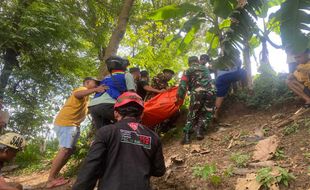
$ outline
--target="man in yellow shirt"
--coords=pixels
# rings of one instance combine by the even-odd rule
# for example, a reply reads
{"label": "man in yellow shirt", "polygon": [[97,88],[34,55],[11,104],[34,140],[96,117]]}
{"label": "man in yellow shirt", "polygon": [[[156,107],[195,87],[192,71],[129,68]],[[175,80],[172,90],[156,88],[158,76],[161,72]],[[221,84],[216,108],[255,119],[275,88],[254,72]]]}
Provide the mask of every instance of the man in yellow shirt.
{"label": "man in yellow shirt", "polygon": [[89,94],[90,95],[96,92],[101,93],[105,91],[106,87],[102,86],[98,86],[98,81],[90,77],[86,77],[83,82],[83,86],[78,88],[73,91],[71,95],[67,100],[63,108],[59,112],[56,117],[54,123],[54,129],[56,133],[59,143],[60,148],[52,163],[51,169],[46,187],[51,188],[63,185],[69,182],[69,181],[62,178],[56,178],[62,168],[67,162],[70,157],[74,151],[74,149],[80,134],[79,125],[85,118],[87,114],[87,110],[89,98]]}
{"label": "man in yellow shirt", "polygon": [[288,86],[294,93],[300,97],[305,100],[305,108],[306,108],[310,107],[310,89],[309,91],[310,83],[310,77],[309,79],[310,73],[310,65],[309,54],[309,50],[306,50],[305,52],[294,56],[297,63],[298,64],[296,69],[293,74],[289,75],[289,76],[286,82]]}

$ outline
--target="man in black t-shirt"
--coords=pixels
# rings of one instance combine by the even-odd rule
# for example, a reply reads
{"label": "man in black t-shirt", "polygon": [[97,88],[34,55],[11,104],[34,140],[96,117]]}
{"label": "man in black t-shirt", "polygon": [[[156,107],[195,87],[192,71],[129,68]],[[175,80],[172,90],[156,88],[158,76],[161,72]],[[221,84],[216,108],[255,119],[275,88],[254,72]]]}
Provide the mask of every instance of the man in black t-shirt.
{"label": "man in black t-shirt", "polygon": [[141,71],[141,78],[137,83],[137,94],[142,97],[143,101],[144,100],[147,94],[147,92],[160,93],[166,91],[165,89],[159,90],[158,90],[154,88],[149,85],[149,73],[146,71]]}
{"label": "man in black t-shirt", "polygon": [[99,180],[98,190],[150,190],[150,176],[158,177],[163,176],[166,171],[161,142],[157,134],[139,123],[144,109],[144,102],[136,93],[130,92],[126,92],[118,98],[114,108],[114,113],[117,123],[100,128],[97,132],[95,140],[90,149],[83,165],[79,172],[76,182],[71,190],[93,190]]}

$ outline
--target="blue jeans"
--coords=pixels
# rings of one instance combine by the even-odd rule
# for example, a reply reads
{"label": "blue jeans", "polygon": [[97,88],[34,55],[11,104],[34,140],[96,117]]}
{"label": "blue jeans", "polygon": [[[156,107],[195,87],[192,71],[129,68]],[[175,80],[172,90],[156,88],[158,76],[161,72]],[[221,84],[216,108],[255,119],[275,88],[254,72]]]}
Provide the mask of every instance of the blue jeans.
{"label": "blue jeans", "polygon": [[216,89],[217,91],[216,96],[218,97],[222,97],[226,96],[229,90],[230,86],[233,82],[236,82],[240,80],[244,80],[246,77],[246,71],[242,69],[237,69],[239,70],[229,73],[219,76],[216,80]]}

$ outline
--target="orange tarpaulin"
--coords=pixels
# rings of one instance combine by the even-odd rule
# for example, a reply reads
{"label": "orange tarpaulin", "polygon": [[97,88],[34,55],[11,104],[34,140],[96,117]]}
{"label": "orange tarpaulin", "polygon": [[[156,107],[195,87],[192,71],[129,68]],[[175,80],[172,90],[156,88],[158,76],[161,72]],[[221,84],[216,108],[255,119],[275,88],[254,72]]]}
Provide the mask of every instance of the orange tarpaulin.
{"label": "orange tarpaulin", "polygon": [[173,87],[173,88],[165,92],[161,93],[149,100],[149,101],[145,102],[145,107],[143,116],[142,121],[143,124],[149,127],[152,127],[160,123],[169,118],[175,113],[179,110],[179,106],[175,104],[178,87]]}

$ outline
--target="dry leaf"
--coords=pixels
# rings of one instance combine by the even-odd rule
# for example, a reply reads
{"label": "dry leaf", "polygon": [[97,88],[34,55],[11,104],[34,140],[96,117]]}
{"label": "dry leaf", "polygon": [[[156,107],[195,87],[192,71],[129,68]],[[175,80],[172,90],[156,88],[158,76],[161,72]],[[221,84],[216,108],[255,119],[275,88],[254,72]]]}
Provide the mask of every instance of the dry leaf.
{"label": "dry leaf", "polygon": [[237,183],[235,189],[236,190],[259,190],[261,186],[261,185],[258,181],[257,183],[256,177],[257,175],[253,173],[249,174],[247,174],[245,178],[239,178],[237,179]]}
{"label": "dry leaf", "polygon": [[255,150],[253,156],[253,160],[263,161],[267,161],[269,159],[273,157],[274,153],[275,153],[279,143],[278,137],[275,135],[272,136],[266,139],[259,141],[255,148]]}
{"label": "dry leaf", "polygon": [[192,145],[190,149],[190,152],[193,153],[200,153],[201,151],[201,146],[199,145]]}

